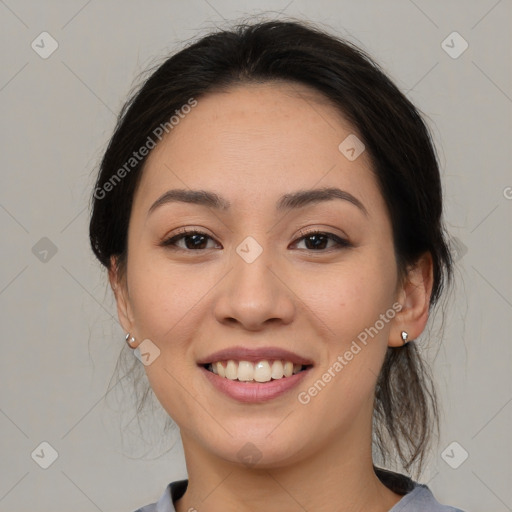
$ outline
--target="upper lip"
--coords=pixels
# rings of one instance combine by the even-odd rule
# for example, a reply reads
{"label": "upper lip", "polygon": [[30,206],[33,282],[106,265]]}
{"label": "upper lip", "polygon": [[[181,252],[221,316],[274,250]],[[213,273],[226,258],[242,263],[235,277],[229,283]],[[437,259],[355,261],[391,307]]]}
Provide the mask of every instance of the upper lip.
{"label": "upper lip", "polygon": [[239,346],[235,347],[229,347],[215,352],[199,360],[196,364],[202,365],[220,361],[230,360],[257,362],[263,360],[280,360],[289,361],[295,364],[309,365],[313,364],[311,360],[291,351],[276,347],[271,347],[251,348]]}

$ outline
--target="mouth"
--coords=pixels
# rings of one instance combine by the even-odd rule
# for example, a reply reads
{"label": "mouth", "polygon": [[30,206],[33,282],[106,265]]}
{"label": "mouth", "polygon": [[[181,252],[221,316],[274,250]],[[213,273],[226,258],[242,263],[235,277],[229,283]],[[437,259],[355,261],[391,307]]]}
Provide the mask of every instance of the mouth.
{"label": "mouth", "polygon": [[260,403],[283,396],[299,385],[306,377],[313,366],[313,361],[290,351],[274,347],[258,348],[232,347],[214,353],[198,361],[197,364],[207,381],[218,391],[239,402],[248,403]]}
{"label": "mouth", "polygon": [[313,365],[307,365],[295,363],[289,360],[274,359],[270,360],[264,359],[254,362],[243,360],[238,361],[230,359],[223,361],[218,361],[207,363],[202,365],[206,370],[222,378],[240,382],[251,382],[264,383],[277,380],[286,379],[309,369]]}

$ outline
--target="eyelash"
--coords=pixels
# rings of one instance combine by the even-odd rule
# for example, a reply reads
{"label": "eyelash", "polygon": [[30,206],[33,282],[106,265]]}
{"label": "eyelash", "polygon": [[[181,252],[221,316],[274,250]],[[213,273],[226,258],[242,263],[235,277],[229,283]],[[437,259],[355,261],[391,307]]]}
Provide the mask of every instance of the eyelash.
{"label": "eyelash", "polygon": [[[313,252],[327,252],[331,250],[340,250],[346,248],[352,247],[352,244],[348,241],[331,233],[319,230],[313,230],[309,231],[300,231],[300,237],[296,241],[301,241],[306,238],[316,235],[321,235],[333,241],[337,244],[337,247],[317,250],[309,249],[304,249]],[[212,240],[214,239],[202,231],[194,230],[190,230],[184,229],[177,234],[165,240],[160,244],[163,246],[175,250],[180,250],[188,252],[203,251],[208,249],[184,249],[176,245],[176,242],[189,236],[198,235],[202,235]]]}

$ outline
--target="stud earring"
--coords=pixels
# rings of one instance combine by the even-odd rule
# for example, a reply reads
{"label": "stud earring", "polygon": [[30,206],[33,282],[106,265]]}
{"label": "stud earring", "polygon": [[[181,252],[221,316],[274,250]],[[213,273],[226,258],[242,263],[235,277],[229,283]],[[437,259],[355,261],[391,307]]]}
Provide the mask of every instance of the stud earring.
{"label": "stud earring", "polygon": [[403,342],[403,345],[406,345],[408,342],[408,333],[406,331],[402,331],[401,333],[401,337]]}
{"label": "stud earring", "polygon": [[127,333],[125,337],[125,340],[128,345],[131,349],[135,349],[137,347],[132,346],[132,342],[133,343],[136,341],[134,337],[129,333]]}

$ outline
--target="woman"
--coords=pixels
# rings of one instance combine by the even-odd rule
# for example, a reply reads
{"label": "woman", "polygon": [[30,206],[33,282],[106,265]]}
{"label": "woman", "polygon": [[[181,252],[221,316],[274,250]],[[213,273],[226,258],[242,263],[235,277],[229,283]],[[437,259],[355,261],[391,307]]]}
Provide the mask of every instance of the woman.
{"label": "woman", "polygon": [[169,484],[158,502],[138,509],[143,512],[312,510],[321,511],[455,511],[438,503],[429,489],[407,476],[375,466],[373,452],[401,463],[406,471],[421,466],[438,423],[435,393],[414,341],[424,331],[430,312],[451,276],[452,264],[442,222],[442,194],[438,165],[428,130],[414,107],[366,54],[354,46],[303,23],[275,21],[242,26],[210,34],[168,59],[153,73],[125,107],[103,159],[95,190],[90,228],[91,247],[108,272],[128,346],[137,351],[154,394],[180,429],[189,479]]}

